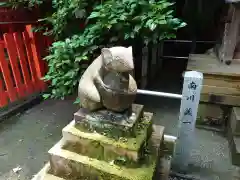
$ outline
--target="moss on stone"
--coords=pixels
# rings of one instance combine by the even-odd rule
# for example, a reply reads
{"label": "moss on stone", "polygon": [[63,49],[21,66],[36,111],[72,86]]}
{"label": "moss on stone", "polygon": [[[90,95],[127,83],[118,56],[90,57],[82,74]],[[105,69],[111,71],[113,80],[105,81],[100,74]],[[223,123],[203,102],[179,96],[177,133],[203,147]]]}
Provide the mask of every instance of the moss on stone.
{"label": "moss on stone", "polygon": [[[120,137],[136,137],[136,133],[137,129],[136,127],[142,117],[143,113],[143,107],[144,106],[135,104],[133,105],[132,106],[132,112],[136,115],[133,117],[129,116],[129,118],[125,111],[125,113],[121,114],[122,113],[117,113],[117,114],[113,112],[104,110],[91,113],[85,116],[87,117],[81,121],[78,122],[75,127],[81,131],[90,133],[95,131],[111,138],[113,138],[117,139]],[[117,120],[112,120],[111,118],[115,116]],[[91,115],[94,114],[96,115]]]}
{"label": "moss on stone", "polygon": [[119,160],[121,163],[121,160],[126,161],[127,164],[135,164],[130,162],[133,160],[136,161],[142,157],[142,152],[146,145],[146,141],[150,138],[152,131],[152,122],[151,124],[152,114],[150,113],[145,113],[142,119],[140,120],[136,129],[137,137],[121,137],[118,139],[112,138],[96,133],[89,133],[83,132],[78,129],[73,130],[73,129],[68,130],[69,133],[73,133],[80,138],[77,142],[70,142],[66,144],[63,148],[64,149],[70,150],[79,154],[80,154],[101,160],[107,160],[105,161],[115,160]]}
{"label": "moss on stone", "polygon": [[[93,180],[97,179],[110,180],[152,180],[155,171],[157,158],[157,154],[154,152],[150,152],[151,148],[148,148],[149,150],[147,154],[145,154],[145,158],[143,162],[137,167],[130,167],[123,165],[117,165],[114,163],[106,161],[100,161],[96,159],[85,156],[80,155],[66,150],[54,151],[58,154],[53,155],[58,156],[57,161],[64,165],[64,168],[60,168],[59,171],[55,171],[56,174],[69,180],[86,179]],[[68,169],[71,169],[71,172],[68,172]]]}

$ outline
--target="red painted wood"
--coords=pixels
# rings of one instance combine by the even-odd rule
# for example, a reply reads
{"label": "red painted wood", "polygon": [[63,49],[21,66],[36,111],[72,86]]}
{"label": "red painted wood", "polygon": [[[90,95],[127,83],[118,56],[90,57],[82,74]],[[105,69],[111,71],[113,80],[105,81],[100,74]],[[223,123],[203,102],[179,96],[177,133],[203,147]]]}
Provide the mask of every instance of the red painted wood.
{"label": "red painted wood", "polygon": [[5,83],[7,91],[9,97],[11,102],[15,101],[16,99],[17,101],[17,95],[16,90],[13,83],[13,79],[12,79],[8,65],[8,62],[5,57],[4,51],[4,47],[1,43],[0,46],[0,65],[1,71],[3,74],[3,76]]}
{"label": "red painted wood", "polygon": [[32,40],[30,41],[33,57],[34,61],[36,70],[37,71],[37,75],[40,79],[41,78],[45,75],[44,74],[42,71],[41,62],[42,60],[40,54],[40,48],[37,48],[37,42],[39,41],[36,41],[36,36],[37,36],[36,34],[32,32],[32,27],[31,25],[27,25],[26,28],[26,32],[28,33],[29,37]]}
{"label": "red painted wood", "polygon": [[0,79],[0,107],[6,106],[8,103],[8,97],[6,92],[5,92],[2,79]]}
{"label": "red painted wood", "polygon": [[[30,43],[31,45],[31,49],[33,56],[34,63],[36,70],[37,76],[39,79],[40,80],[43,76],[44,78],[45,73],[44,72],[44,63],[41,57],[40,53],[40,49],[41,48],[37,47],[37,43],[36,38],[37,34],[35,33],[33,33],[32,29],[32,25],[27,25],[26,28],[26,30],[28,34],[30,39],[31,39]],[[42,80],[39,82],[42,89],[43,90],[45,90],[46,86],[44,82]]]}
{"label": "red painted wood", "polygon": [[33,57],[31,49],[30,40],[30,39],[27,32],[23,32],[22,35],[23,33],[23,38],[26,50],[27,56],[27,58],[31,74],[31,78],[34,86],[34,90],[37,91],[41,88],[39,84],[40,84],[37,75],[34,62],[33,61]]}
{"label": "red painted wood", "polygon": [[18,65],[17,52],[13,36],[13,34],[9,33],[5,34],[4,35],[4,40],[6,45],[9,58],[11,67],[12,69],[13,74],[16,85],[16,87],[18,94],[20,97],[24,97],[25,95],[25,91],[24,84],[22,84],[20,71]]}
{"label": "red painted wood", "polygon": [[14,34],[14,38],[16,45],[16,47],[20,63],[22,72],[23,74],[24,84],[26,85],[26,89],[28,93],[29,94],[30,94],[34,91],[33,88],[31,80],[30,75],[27,68],[28,68],[28,63],[24,53],[24,50],[25,46],[24,48],[23,38],[21,37],[21,33],[14,33],[13,36]]}

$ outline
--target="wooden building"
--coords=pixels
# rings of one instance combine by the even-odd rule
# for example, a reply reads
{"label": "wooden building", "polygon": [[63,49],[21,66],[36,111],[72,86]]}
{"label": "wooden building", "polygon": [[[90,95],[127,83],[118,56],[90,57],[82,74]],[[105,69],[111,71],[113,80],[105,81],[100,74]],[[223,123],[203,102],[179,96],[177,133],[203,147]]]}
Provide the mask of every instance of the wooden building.
{"label": "wooden building", "polygon": [[199,111],[199,116],[205,117],[212,116],[216,119],[221,119],[225,121],[224,124],[226,128],[232,157],[232,164],[236,166],[240,166],[240,93],[240,30],[240,0],[226,0],[226,6],[228,6],[228,10],[227,14],[224,18],[224,25],[222,29],[222,34],[220,43],[215,46],[212,50],[204,54],[190,54],[188,63],[187,70],[194,70],[202,72],[204,75],[203,88],[202,86],[200,110],[204,106],[207,111]]}

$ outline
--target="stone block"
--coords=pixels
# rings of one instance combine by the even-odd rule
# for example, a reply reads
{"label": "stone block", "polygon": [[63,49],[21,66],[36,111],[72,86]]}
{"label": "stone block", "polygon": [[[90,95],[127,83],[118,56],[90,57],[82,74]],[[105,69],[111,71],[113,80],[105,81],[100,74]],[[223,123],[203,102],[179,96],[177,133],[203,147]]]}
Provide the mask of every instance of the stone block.
{"label": "stone block", "polygon": [[137,161],[141,158],[143,149],[146,144],[152,133],[152,118],[153,114],[145,112],[143,116],[140,120],[136,128],[136,137],[118,137],[120,138],[111,137],[95,132],[85,132],[76,127],[75,121],[73,121],[67,126],[63,130],[63,138],[66,143],[63,148],[67,150],[73,151],[79,154],[85,155],[90,157],[99,159],[103,160],[107,160],[112,159],[117,157],[121,158],[125,158],[130,161]]}
{"label": "stone block", "polygon": [[32,179],[33,180],[65,180],[65,179],[55,176],[49,172],[50,170],[50,163],[48,162]]}
{"label": "stone block", "polygon": [[231,130],[233,134],[233,135],[238,136],[240,135],[240,107],[233,107],[232,110],[230,118],[230,122]]}
{"label": "stone block", "polygon": [[214,104],[202,103],[200,104],[199,104],[197,116],[197,125],[213,125],[222,126],[223,123],[224,125],[224,112],[221,106]]}
{"label": "stone block", "polygon": [[93,112],[89,112],[89,111],[85,109],[81,109],[77,112],[74,115],[75,120],[77,128],[83,131],[89,132],[93,132],[96,131],[111,136],[136,136],[136,128],[138,121],[142,116],[143,112],[143,105],[133,104],[130,110],[123,113],[118,113],[107,110],[100,110]]}
{"label": "stone block", "polygon": [[146,156],[145,160],[136,167],[129,167],[126,165],[118,165],[113,161],[101,161],[97,159],[88,157],[69,150],[64,149],[65,140],[63,139],[58,143],[49,151],[50,157],[51,171],[50,171],[53,175],[67,179],[86,179],[93,180],[97,179],[112,180],[152,180],[154,176],[158,159],[159,146],[163,140],[164,132],[163,134],[164,128],[153,128],[154,131],[160,131],[152,134],[159,134],[159,136],[151,136],[151,142],[154,144],[148,143],[149,149],[148,155]]}
{"label": "stone block", "polygon": [[231,122],[228,126],[227,138],[228,138],[230,153],[232,164],[236,166],[240,166],[240,137],[234,136],[234,135],[233,131],[232,133]]}
{"label": "stone block", "polygon": [[233,137],[231,147],[231,154],[232,164],[236,166],[240,166],[240,137]]}

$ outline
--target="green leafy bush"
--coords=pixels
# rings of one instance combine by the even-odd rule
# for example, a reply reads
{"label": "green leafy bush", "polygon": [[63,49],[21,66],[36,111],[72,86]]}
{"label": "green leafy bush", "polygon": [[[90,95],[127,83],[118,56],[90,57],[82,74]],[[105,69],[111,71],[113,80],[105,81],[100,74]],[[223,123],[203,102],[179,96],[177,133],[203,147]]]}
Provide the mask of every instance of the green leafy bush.
{"label": "green leafy bush", "polygon": [[[53,13],[48,17],[40,20],[52,24],[52,29],[46,34],[55,36],[56,41],[50,48],[50,54],[45,59],[48,63],[49,71],[43,80],[50,81],[50,92],[44,95],[45,98],[63,98],[75,91],[82,73],[84,70],[83,63],[89,60],[93,60],[99,49],[106,46],[123,44],[127,42],[132,45],[137,40],[145,44],[151,43],[155,44],[163,39],[170,38],[174,38],[176,30],[186,25],[177,18],[174,18],[174,4],[168,0],[110,0],[104,1],[82,0],[52,0]],[[32,6],[32,4],[42,4],[43,0],[27,0],[22,0],[26,6]],[[84,29],[80,29],[80,23],[85,25]]]}
{"label": "green leafy bush", "polygon": [[42,0],[7,0],[5,1],[1,1],[0,4],[2,6],[16,8],[22,7],[26,7],[31,8],[37,5],[39,5],[43,4],[44,1]]}
{"label": "green leafy bush", "polygon": [[174,18],[173,3],[171,3],[166,0],[153,1],[143,0],[121,0],[123,1],[108,0],[94,6],[90,14],[87,18],[87,23],[84,31],[67,39],[64,41],[56,41],[50,49],[52,53],[45,59],[48,61],[49,71],[44,79],[51,81],[51,92],[44,97],[58,98],[62,98],[74,92],[84,69],[79,65],[83,61],[89,60],[89,57],[93,57],[95,51],[104,46],[118,44],[118,42],[130,41],[132,42],[137,38],[141,38],[145,44],[152,43],[156,43],[163,39],[175,37],[175,31],[186,25],[177,18]]}

